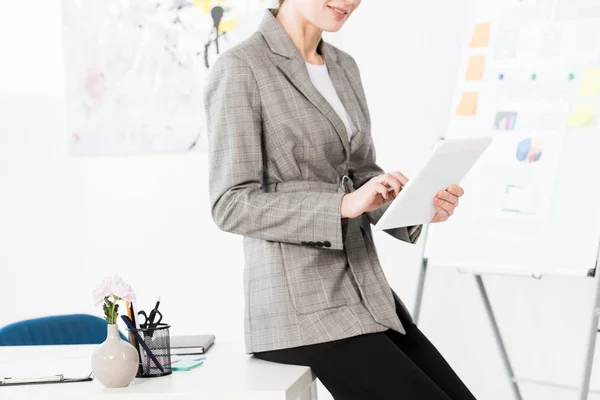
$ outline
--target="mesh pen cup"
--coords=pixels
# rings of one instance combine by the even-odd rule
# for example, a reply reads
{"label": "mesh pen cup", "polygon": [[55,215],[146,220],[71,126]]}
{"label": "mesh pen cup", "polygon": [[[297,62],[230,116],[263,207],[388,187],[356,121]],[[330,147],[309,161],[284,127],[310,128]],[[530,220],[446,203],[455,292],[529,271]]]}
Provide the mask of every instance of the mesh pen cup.
{"label": "mesh pen cup", "polygon": [[[139,329],[128,329],[128,331],[133,331],[137,332],[154,356],[155,360],[150,356],[144,346],[138,343],[137,347],[140,357],[140,365],[136,377],[143,378],[158,377],[168,375],[172,373],[171,364],[170,341],[170,335],[169,333],[170,325],[161,323],[150,326],[146,325],[141,325]],[[160,369],[156,362],[159,363],[163,370]]]}

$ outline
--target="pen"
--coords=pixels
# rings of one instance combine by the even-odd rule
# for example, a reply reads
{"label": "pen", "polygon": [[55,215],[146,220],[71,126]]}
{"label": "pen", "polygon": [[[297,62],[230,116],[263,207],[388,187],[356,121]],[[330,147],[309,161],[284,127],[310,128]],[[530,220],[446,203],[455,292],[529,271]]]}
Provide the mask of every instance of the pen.
{"label": "pen", "polygon": [[139,344],[143,347],[147,354],[154,362],[161,372],[164,372],[164,369],[153,353],[142,338],[139,335],[135,327],[130,319],[125,315],[121,315],[122,319],[133,334]]}
{"label": "pen", "polygon": [[[138,328],[138,326],[136,322],[136,315],[133,307],[133,303],[130,303],[129,306],[128,311],[128,315],[133,325],[137,328]],[[135,338],[132,338],[132,340],[135,347]]]}

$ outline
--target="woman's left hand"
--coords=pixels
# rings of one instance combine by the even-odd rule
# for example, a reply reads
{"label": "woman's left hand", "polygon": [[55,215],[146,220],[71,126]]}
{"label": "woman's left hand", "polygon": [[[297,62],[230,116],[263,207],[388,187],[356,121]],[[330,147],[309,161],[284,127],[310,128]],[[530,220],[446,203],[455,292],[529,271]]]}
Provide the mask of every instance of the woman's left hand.
{"label": "woman's left hand", "polygon": [[463,196],[464,192],[463,188],[457,185],[453,185],[444,190],[439,192],[433,200],[435,207],[437,211],[431,222],[434,223],[442,222],[446,221],[454,214],[455,210],[459,203],[459,198]]}

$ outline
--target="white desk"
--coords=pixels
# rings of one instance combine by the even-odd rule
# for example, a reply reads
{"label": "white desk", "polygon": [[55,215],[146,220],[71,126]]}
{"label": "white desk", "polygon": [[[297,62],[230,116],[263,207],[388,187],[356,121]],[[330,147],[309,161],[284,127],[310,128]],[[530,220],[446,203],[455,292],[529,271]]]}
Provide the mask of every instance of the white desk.
{"label": "white desk", "polygon": [[[97,380],[90,382],[18,386],[12,387],[0,387],[0,400],[40,399],[76,399],[80,400],[109,398],[113,400],[155,399],[250,400],[317,400],[317,390],[314,376],[308,367],[281,365],[262,361],[244,354],[243,347],[220,343],[215,343],[206,354],[207,358],[202,366],[189,371],[174,371],[171,375],[158,378],[136,378],[129,387],[118,389],[107,389]],[[33,360],[37,358],[52,359],[90,357],[97,346],[43,346],[21,347],[0,347],[0,362],[8,362],[12,360]]]}

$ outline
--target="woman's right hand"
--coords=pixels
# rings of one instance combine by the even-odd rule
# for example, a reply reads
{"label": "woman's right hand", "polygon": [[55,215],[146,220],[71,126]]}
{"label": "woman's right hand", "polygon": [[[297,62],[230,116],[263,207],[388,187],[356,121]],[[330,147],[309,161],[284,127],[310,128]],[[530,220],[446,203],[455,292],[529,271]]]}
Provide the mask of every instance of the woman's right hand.
{"label": "woman's right hand", "polygon": [[401,173],[396,171],[377,176],[371,179],[354,192],[345,195],[342,200],[341,209],[342,218],[355,218],[366,212],[370,212],[379,208],[396,197],[401,190],[403,186],[407,184],[409,180]]}

